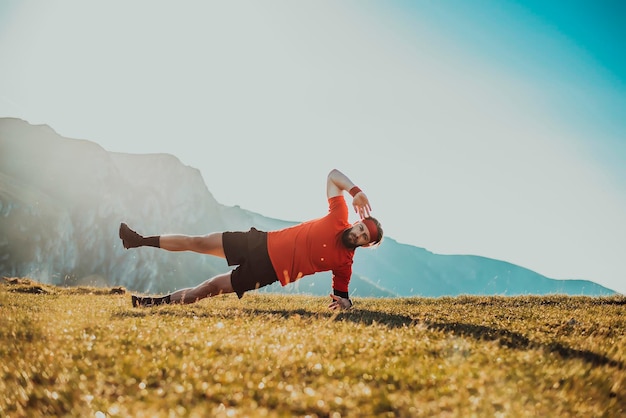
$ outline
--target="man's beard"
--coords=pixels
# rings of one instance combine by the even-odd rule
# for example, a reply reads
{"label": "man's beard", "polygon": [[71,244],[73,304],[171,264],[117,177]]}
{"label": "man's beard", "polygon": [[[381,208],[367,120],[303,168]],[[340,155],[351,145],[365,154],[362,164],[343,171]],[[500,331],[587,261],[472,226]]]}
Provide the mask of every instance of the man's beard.
{"label": "man's beard", "polygon": [[357,248],[356,241],[356,236],[354,236],[351,232],[351,228],[347,228],[349,229],[344,230],[341,237],[341,240],[344,246],[349,249],[355,249]]}

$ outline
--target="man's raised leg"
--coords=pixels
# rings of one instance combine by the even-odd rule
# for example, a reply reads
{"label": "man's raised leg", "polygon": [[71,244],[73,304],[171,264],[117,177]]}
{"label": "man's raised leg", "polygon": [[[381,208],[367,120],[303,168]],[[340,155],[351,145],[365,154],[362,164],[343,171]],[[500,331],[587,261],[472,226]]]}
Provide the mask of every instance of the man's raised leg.
{"label": "man's raised leg", "polygon": [[164,249],[170,251],[191,251],[199,253],[212,255],[224,258],[225,256],[223,248],[222,233],[213,233],[201,236],[179,235],[167,235],[144,237],[133,230],[129,228],[127,224],[121,223],[119,231],[119,235],[126,249],[144,246],[150,246]]}

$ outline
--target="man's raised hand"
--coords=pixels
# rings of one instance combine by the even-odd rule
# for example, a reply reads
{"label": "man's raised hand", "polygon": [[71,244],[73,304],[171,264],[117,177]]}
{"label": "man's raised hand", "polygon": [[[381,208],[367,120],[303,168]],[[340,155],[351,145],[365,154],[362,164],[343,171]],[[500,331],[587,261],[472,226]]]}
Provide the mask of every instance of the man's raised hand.
{"label": "man's raised hand", "polygon": [[371,208],[369,201],[367,197],[364,192],[360,191],[353,197],[352,204],[356,213],[359,214],[360,218],[362,219],[370,216]]}

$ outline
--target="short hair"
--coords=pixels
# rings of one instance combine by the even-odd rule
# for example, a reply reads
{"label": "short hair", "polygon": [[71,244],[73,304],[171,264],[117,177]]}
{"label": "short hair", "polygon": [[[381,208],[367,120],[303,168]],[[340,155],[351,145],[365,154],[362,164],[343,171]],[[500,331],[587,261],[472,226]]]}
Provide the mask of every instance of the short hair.
{"label": "short hair", "polygon": [[379,246],[382,241],[383,237],[383,230],[380,223],[376,218],[372,217],[366,217],[365,219],[371,220],[375,225],[378,231],[378,236],[376,240],[371,242],[366,246],[370,247]]}

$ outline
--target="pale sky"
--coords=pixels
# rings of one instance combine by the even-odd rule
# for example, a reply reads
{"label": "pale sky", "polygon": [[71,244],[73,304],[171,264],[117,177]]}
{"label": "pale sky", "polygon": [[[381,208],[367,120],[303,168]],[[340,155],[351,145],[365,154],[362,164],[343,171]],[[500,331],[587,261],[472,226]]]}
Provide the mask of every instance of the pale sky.
{"label": "pale sky", "polygon": [[175,154],[184,164],[200,169],[209,189],[220,203],[239,206],[271,217],[295,221],[319,217],[326,213],[325,178],[330,169],[339,168],[365,191],[388,237],[442,254],[472,254],[511,262],[556,279],[588,279],[626,294],[626,27],[626,7],[619,1],[459,1],[169,1],[45,1],[0,1],[0,117],[17,117],[34,124],[47,124],[63,136],[92,140],[111,152]]}

